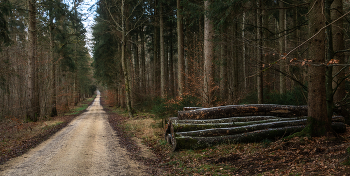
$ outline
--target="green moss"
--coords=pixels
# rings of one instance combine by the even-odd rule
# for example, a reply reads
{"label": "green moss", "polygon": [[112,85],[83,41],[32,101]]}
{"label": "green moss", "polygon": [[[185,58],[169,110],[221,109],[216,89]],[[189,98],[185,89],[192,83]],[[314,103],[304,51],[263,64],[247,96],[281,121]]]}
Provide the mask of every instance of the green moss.
{"label": "green moss", "polygon": [[306,126],[302,131],[298,132],[295,133],[288,136],[282,139],[285,140],[289,140],[295,137],[310,137],[310,133],[311,135],[310,131],[311,129],[310,124]]}
{"label": "green moss", "polygon": [[346,150],[346,151],[348,155],[343,163],[344,165],[348,165],[349,167],[350,163],[350,148],[349,146]]}

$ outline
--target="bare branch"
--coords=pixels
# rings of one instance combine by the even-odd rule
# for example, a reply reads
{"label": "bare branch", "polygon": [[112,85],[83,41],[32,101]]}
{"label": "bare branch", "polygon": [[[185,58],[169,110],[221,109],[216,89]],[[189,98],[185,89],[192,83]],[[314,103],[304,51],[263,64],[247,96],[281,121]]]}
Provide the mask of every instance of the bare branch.
{"label": "bare branch", "polygon": [[337,19],[327,25],[323,27],[311,37],[302,43],[298,46],[293,49],[287,53],[287,55],[283,57],[286,57],[291,53],[306,43],[316,36],[323,30],[329,26],[336,22],[342,18],[343,18],[347,15],[350,14],[350,11],[346,13]]}

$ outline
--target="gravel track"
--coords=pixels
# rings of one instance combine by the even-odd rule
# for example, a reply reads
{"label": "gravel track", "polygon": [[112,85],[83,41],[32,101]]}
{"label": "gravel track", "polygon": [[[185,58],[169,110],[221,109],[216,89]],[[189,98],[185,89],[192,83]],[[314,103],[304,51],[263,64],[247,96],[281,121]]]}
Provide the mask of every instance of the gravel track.
{"label": "gravel track", "polygon": [[27,153],[8,162],[0,166],[1,171],[0,175],[86,175],[145,175],[146,167],[129,158],[126,150],[120,147],[117,136],[107,121],[107,116],[100,104],[100,95],[98,94],[91,106],[89,106],[86,112],[79,116],[68,125],[49,139]]}

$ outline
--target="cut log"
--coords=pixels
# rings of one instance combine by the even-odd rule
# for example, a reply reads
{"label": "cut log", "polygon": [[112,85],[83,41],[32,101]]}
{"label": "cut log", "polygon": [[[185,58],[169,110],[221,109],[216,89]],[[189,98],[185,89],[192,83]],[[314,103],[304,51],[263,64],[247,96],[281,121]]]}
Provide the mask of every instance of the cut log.
{"label": "cut log", "polygon": [[[174,117],[171,118],[173,124],[174,123],[179,123],[198,124],[203,124],[222,123],[242,122],[258,121],[265,120],[282,119],[280,120],[306,119],[307,117],[308,116],[297,117],[287,118],[283,117],[271,116],[246,116],[244,117],[235,117],[216,119],[203,119],[197,120],[193,119],[185,120],[179,120],[178,118]],[[333,116],[332,118],[332,122],[345,122],[344,117],[340,116]]]}
{"label": "cut log", "polygon": [[241,134],[230,135],[213,137],[203,137],[181,136],[177,136],[176,138],[172,139],[172,147],[173,151],[180,149],[196,149],[209,147],[214,145],[226,143],[227,144],[241,142],[258,142],[264,139],[270,139],[274,140],[277,137],[286,136],[291,134],[297,132],[301,131],[304,127],[305,126],[291,126],[293,127],[274,128],[255,131]]}
{"label": "cut log", "polygon": [[181,136],[185,136],[206,137],[211,137],[218,136],[233,135],[241,133],[244,133],[253,131],[266,129],[271,128],[278,128],[288,126],[294,126],[305,125],[307,121],[307,119],[299,119],[301,120],[283,121],[273,122],[243,126],[238,127],[220,128],[205,129],[205,130],[190,131],[183,127],[173,123],[171,127],[173,132],[175,132],[175,137]]}
{"label": "cut log", "polygon": [[[195,120],[180,120],[176,117],[169,118],[166,128],[164,136],[166,141],[171,145],[171,126],[173,126],[175,132],[180,132],[193,131],[211,129],[213,130],[219,128],[226,128],[244,126],[256,124],[260,124],[264,123],[281,121],[291,121],[301,119],[306,119],[307,117],[284,118],[280,118],[275,116],[252,116],[248,117],[237,117],[217,119]],[[333,116],[332,122],[344,122],[344,118],[341,116]],[[345,126],[341,126],[337,131],[341,133],[343,127]],[[242,132],[248,132],[243,130]],[[241,128],[241,130],[245,128]],[[256,127],[259,128],[261,127]],[[260,128],[263,129],[265,128]]]}
{"label": "cut log", "polygon": [[194,110],[204,108],[202,107],[183,107],[183,111]]}
{"label": "cut log", "polygon": [[[196,123],[178,123],[177,121],[173,121],[172,124],[174,126],[174,130],[177,132],[181,132],[192,131],[209,129],[218,128],[226,128],[244,126],[256,124],[260,124],[272,122],[283,121],[287,121],[298,120],[298,118],[274,118],[276,119],[271,119],[256,121],[241,122],[237,122],[217,123],[206,123],[202,124]],[[306,119],[306,118],[307,117],[303,118]]]}
{"label": "cut log", "polygon": [[169,117],[167,123],[165,127],[165,132],[164,137],[167,142],[168,140],[168,143],[170,143],[170,139],[168,138],[170,138],[169,134],[171,134],[170,128],[172,125],[172,121],[177,120],[178,120],[178,117]]}
{"label": "cut log", "polygon": [[247,116],[269,116],[290,117],[307,116],[307,106],[298,106],[286,105],[264,104],[254,104],[250,105],[234,105],[224,106],[209,108],[203,108],[194,110],[184,111],[178,111],[178,117],[180,120],[187,119],[215,119],[228,117]]}
{"label": "cut log", "polygon": [[304,119],[308,118],[306,116],[300,117],[287,118],[283,118],[275,116],[246,116],[244,117],[235,117],[216,119],[204,119],[196,120],[192,119],[186,120],[173,119],[173,122],[171,123],[179,123],[198,124],[205,124],[220,123],[224,123],[241,122],[260,121],[264,120],[281,119],[286,119],[284,120],[293,119]]}
{"label": "cut log", "polygon": [[[227,144],[241,142],[258,142],[267,139],[275,140],[277,138],[290,135],[296,132],[299,132],[305,128],[305,125],[298,126],[292,126],[277,128],[271,128],[243,133],[231,135],[215,136],[205,137],[191,136],[179,135],[175,133],[177,135],[172,135],[171,142],[173,151],[180,149],[193,149],[204,148],[209,147],[214,145],[226,143]],[[343,133],[346,131],[346,127],[345,123],[339,122],[332,122],[332,128],[335,132],[339,133]]]}
{"label": "cut log", "polygon": [[346,126],[344,122],[332,122],[332,129],[337,133],[345,133],[346,131]]}

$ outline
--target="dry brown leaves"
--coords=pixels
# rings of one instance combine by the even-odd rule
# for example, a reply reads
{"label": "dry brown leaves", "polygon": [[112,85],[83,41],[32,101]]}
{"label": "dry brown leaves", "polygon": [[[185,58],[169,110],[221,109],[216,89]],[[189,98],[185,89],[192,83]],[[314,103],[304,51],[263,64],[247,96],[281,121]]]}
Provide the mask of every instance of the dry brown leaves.
{"label": "dry brown leaves", "polygon": [[174,153],[172,158],[165,163],[169,166],[169,174],[186,175],[193,175],[197,174],[204,175],[264,175],[348,175],[350,172],[350,166],[343,164],[348,155],[346,150],[350,145],[350,128],[347,126],[347,132],[336,138],[328,139],[324,137],[314,138],[309,138],[305,137],[301,138],[297,137],[289,140],[279,140],[268,144],[264,143],[259,143],[237,144],[214,146],[214,147],[196,151],[187,150]]}

